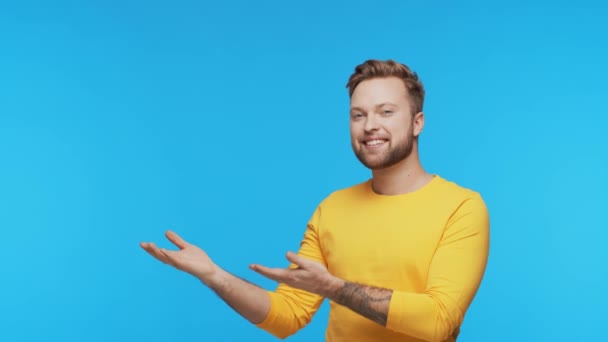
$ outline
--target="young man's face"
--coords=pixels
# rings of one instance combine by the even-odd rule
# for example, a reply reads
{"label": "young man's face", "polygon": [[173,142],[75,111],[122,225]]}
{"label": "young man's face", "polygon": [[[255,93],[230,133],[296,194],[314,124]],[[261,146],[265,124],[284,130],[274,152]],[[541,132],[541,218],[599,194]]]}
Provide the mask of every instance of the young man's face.
{"label": "young man's face", "polygon": [[409,96],[402,80],[394,77],[378,78],[363,81],[355,89],[351,97],[350,123],[351,143],[356,156],[365,166],[373,170],[383,169],[392,166],[405,159],[411,154],[414,146],[414,137],[420,133],[422,114],[418,115],[415,125],[410,108]]}

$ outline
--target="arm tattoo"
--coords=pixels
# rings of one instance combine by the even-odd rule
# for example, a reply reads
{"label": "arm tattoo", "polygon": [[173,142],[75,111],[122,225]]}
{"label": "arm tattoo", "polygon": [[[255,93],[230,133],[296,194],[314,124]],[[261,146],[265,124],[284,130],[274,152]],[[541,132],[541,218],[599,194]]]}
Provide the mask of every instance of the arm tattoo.
{"label": "arm tattoo", "polygon": [[390,301],[392,297],[393,290],[385,289],[362,285],[346,281],[343,286],[339,289],[331,299],[338,304],[345,306],[357,313],[383,326],[386,326]]}

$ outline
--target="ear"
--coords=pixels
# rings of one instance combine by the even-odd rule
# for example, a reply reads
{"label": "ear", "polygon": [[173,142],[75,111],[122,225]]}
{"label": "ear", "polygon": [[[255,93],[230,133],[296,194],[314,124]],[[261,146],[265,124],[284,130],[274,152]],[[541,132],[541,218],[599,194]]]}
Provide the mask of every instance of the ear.
{"label": "ear", "polygon": [[413,134],[416,138],[420,135],[423,130],[424,126],[424,113],[422,112],[417,112],[419,113],[415,114],[412,120],[413,130],[412,128]]}

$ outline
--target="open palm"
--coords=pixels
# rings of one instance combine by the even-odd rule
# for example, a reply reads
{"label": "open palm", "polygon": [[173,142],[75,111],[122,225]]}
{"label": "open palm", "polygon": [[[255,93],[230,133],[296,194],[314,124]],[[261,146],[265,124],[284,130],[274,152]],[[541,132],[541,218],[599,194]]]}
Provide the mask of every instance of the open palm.
{"label": "open palm", "polygon": [[152,242],[143,242],[139,245],[154,257],[164,263],[191,274],[203,281],[212,275],[216,271],[217,267],[202,249],[185,241],[174,232],[168,230],[165,235],[169,240],[180,249],[175,251],[159,248]]}

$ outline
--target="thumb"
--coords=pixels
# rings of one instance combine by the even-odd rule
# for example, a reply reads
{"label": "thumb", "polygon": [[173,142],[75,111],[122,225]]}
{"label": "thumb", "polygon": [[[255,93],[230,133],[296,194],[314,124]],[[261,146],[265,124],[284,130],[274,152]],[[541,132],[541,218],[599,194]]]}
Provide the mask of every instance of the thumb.
{"label": "thumb", "polygon": [[286,255],[287,259],[294,264],[301,268],[305,268],[310,265],[311,261],[308,260],[300,256],[293,252],[289,251]]}

